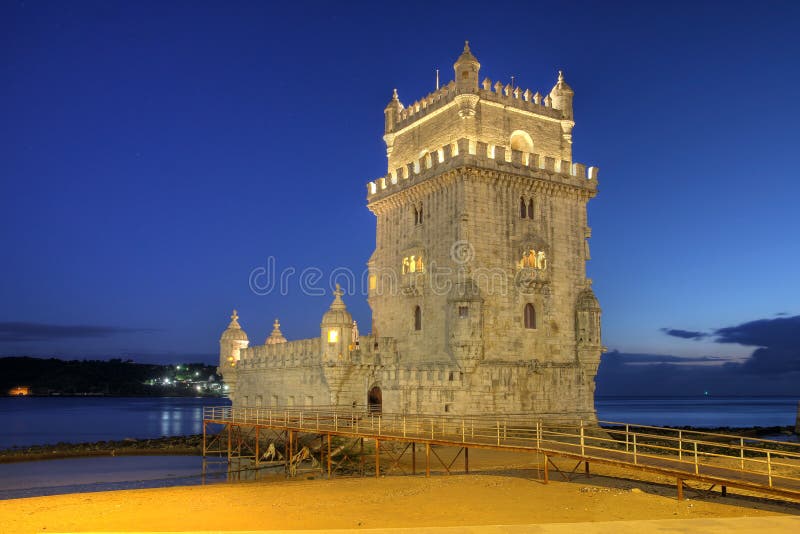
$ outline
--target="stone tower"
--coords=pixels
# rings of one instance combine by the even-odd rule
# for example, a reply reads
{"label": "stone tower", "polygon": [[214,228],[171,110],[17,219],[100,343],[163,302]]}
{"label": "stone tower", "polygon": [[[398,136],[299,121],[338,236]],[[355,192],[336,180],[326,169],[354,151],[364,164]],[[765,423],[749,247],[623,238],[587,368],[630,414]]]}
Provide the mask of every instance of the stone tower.
{"label": "stone tower", "polygon": [[[600,338],[600,309],[585,273],[590,232],[585,205],[597,193],[597,170],[572,162],[573,92],[559,71],[557,82],[547,96],[487,78],[479,83],[480,65],[467,44],[454,65],[455,81],[405,107],[395,92],[385,111],[384,139],[387,147],[388,175],[368,184],[368,207],[376,217],[376,248],[369,262],[369,300],[377,333],[396,340],[398,365],[414,367],[446,366],[455,389],[446,396],[468,413],[482,410],[593,414],[594,379],[603,347]],[[411,410],[413,402],[410,395],[399,404]]]}
{"label": "stone tower", "polygon": [[601,354],[600,307],[586,274],[590,234],[585,205],[597,193],[597,169],[572,162],[573,92],[559,71],[557,82],[547,95],[480,77],[481,65],[467,44],[454,65],[455,80],[405,107],[395,90],[383,113],[388,173],[368,184],[367,205],[376,217],[376,246],[369,262],[369,301],[373,314],[373,332],[360,336],[337,286],[331,306],[322,315],[319,337],[286,341],[276,320],[264,345],[250,346],[235,312],[220,341],[220,370],[231,389],[234,406],[289,407],[324,405],[364,406],[385,412],[442,414],[528,413],[536,417],[590,421],[594,419],[594,381]]}

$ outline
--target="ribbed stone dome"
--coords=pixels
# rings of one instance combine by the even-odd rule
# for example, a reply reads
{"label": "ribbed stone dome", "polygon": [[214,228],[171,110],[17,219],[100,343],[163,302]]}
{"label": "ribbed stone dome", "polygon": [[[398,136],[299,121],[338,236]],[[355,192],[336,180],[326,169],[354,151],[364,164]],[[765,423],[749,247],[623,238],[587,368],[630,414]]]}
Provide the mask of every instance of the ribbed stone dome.
{"label": "ribbed stone dome", "polygon": [[587,288],[581,292],[578,296],[577,303],[577,310],[599,310],[600,308],[599,303],[591,288]]}
{"label": "ribbed stone dome", "polygon": [[558,80],[556,84],[552,89],[550,94],[553,96],[568,95],[574,95],[574,91],[572,89],[564,80],[563,71],[559,71]]}
{"label": "ribbed stone dome", "polygon": [[239,317],[236,310],[233,310],[233,313],[231,317],[231,321],[227,329],[221,335],[220,341],[249,341],[247,335],[238,322]]}
{"label": "ribbed stone dome", "polygon": [[334,292],[335,297],[328,311],[323,315],[321,325],[322,327],[333,326],[352,325],[353,320],[351,315],[347,310],[345,305],[341,297],[343,293],[338,283]]}
{"label": "ribbed stone dome", "polygon": [[476,57],[471,53],[469,46],[469,42],[465,40],[465,45],[462,53],[456,61],[456,65],[464,63],[473,63],[479,66],[480,64]]}

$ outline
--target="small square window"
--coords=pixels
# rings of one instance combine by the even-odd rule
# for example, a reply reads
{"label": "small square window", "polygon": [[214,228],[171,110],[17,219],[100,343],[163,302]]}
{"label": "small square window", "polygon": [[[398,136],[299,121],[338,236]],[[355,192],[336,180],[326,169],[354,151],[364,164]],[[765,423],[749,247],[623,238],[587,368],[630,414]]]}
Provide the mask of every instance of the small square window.
{"label": "small square window", "polygon": [[459,318],[468,318],[469,314],[469,310],[468,306],[459,306],[458,311]]}

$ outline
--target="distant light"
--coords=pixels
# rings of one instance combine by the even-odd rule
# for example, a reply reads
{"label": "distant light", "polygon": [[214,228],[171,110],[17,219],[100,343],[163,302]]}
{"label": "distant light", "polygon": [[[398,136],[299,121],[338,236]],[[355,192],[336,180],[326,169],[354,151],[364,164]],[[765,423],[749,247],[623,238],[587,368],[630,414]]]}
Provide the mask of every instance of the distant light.
{"label": "distant light", "polygon": [[202,387],[198,385],[197,387],[196,385],[196,389],[199,393],[202,389]]}
{"label": "distant light", "polygon": [[179,366],[178,364],[176,367],[177,370],[180,370],[181,368],[180,364]]}
{"label": "distant light", "polygon": [[199,376],[199,372],[197,370],[194,374],[194,376]]}
{"label": "distant light", "polygon": [[226,383],[226,385],[224,385],[224,389],[227,390],[229,389],[229,387]]}

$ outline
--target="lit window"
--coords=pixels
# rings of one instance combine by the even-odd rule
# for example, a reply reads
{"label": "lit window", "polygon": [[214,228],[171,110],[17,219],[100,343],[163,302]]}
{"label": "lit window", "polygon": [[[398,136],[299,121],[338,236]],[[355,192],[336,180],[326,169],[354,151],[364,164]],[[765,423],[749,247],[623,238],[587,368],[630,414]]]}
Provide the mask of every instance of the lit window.
{"label": "lit window", "polygon": [[338,340],[338,330],[333,329],[328,331],[328,342],[331,343],[336,343]]}
{"label": "lit window", "polygon": [[377,279],[376,275],[370,275],[369,278],[369,289],[371,290],[375,290],[377,285]]}
{"label": "lit window", "polygon": [[547,260],[545,252],[541,250],[537,251],[533,249],[526,250],[517,266],[520,268],[528,268],[545,270],[547,266]]}
{"label": "lit window", "polygon": [[418,272],[424,272],[424,266],[422,256],[411,255],[403,258],[402,269],[403,274]]}
{"label": "lit window", "polygon": [[526,329],[536,329],[536,313],[533,304],[529,303],[525,305],[524,312],[524,325]]}

